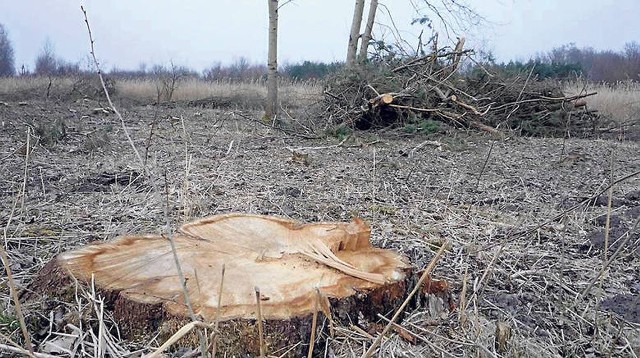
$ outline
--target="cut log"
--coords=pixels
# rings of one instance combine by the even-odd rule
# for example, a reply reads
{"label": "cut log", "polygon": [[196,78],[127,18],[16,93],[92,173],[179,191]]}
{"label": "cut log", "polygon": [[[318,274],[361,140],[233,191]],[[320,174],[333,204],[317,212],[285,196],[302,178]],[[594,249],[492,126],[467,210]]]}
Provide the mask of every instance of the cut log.
{"label": "cut log", "polygon": [[383,105],[387,105],[392,103],[394,99],[393,95],[390,93],[385,93],[377,96],[369,100],[370,105],[374,108]]}
{"label": "cut log", "polygon": [[586,107],[587,105],[587,101],[584,99],[577,99],[579,100],[575,100],[573,103],[574,108],[579,108]]}
{"label": "cut log", "polygon": [[[218,349],[234,356],[245,354],[256,355],[259,348],[256,320],[262,318],[265,322],[265,340],[268,351],[273,352],[295,346],[289,356],[303,356],[311,333],[311,320],[315,312],[338,322],[357,322],[360,317],[377,321],[377,314],[390,312],[401,302],[406,292],[410,268],[404,256],[392,251],[371,247],[370,228],[358,218],[349,223],[330,222],[305,224],[275,217],[244,214],[229,214],[205,218],[183,225],[172,238],[185,280],[188,299],[197,317],[205,323],[220,322]],[[74,280],[86,283],[93,280],[125,337],[139,339],[160,333],[160,338],[167,338],[190,320],[188,310],[169,239],[162,235],[121,236],[109,242],[92,244],[60,255],[45,266],[30,287],[28,298],[34,298],[34,293],[53,295],[63,302],[73,302]],[[256,288],[260,290],[260,318],[257,313]],[[180,345],[193,344],[195,339],[193,335],[182,340]]]}

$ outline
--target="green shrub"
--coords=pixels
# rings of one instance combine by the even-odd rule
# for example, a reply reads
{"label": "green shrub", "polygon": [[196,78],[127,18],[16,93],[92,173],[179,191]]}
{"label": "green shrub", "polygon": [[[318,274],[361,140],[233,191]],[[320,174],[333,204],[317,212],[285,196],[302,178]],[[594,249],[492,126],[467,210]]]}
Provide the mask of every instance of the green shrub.
{"label": "green shrub", "polygon": [[34,123],[30,123],[32,126],[34,131],[34,135],[38,138],[38,142],[42,145],[46,147],[51,147],[60,142],[67,137],[67,129],[66,125],[63,120],[58,120],[48,121],[38,121]]}
{"label": "green shrub", "polygon": [[436,133],[440,130],[440,126],[439,122],[433,120],[427,119],[423,119],[425,120],[420,121],[418,125],[418,131],[423,134],[429,134]]}
{"label": "green shrub", "polygon": [[327,131],[327,135],[330,136],[334,137],[340,140],[342,140],[351,134],[353,130],[348,126],[346,124],[342,123],[342,124],[337,125],[328,129]]}

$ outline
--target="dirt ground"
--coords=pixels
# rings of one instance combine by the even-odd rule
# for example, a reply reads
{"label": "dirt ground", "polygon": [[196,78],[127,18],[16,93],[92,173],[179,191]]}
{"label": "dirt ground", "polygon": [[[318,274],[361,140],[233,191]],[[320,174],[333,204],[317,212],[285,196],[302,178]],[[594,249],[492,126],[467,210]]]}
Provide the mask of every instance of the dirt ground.
{"label": "dirt ground", "polygon": [[[0,221],[14,276],[20,288],[25,289],[39,269],[56,254],[94,240],[107,240],[126,233],[158,233],[165,227],[164,208],[168,204],[172,229],[192,218],[221,213],[242,212],[276,215],[303,221],[347,221],[357,215],[371,224],[374,245],[403,252],[418,271],[424,268],[442,243],[451,246],[435,269],[434,278],[448,280],[457,307],[447,314],[434,313],[427,304],[410,308],[403,323],[404,334],[393,333],[381,345],[379,356],[586,356],[640,356],[640,237],[637,226],[640,213],[640,142],[593,139],[495,137],[482,133],[453,130],[428,136],[389,131],[382,133],[357,132],[346,138],[327,137],[307,139],[269,128],[260,122],[260,113],[240,110],[126,105],[120,108],[139,154],[150,169],[155,184],[149,182],[116,116],[94,101],[79,100],[72,102],[48,103],[36,101],[0,103]],[[47,321],[51,326],[32,327],[34,339],[46,351],[44,342],[72,333],[58,314],[32,302],[25,307],[28,322]],[[373,340],[356,327],[343,327],[321,348],[328,356],[357,357]],[[2,277],[0,332],[20,340],[4,273]],[[613,185],[608,250],[605,254],[605,233],[609,182],[626,177]],[[510,329],[505,345],[496,344],[496,325]],[[160,198],[151,190],[154,184],[168,194]],[[134,352],[141,347],[120,342],[124,349]],[[309,154],[305,160],[291,154],[295,151]],[[147,348],[159,342],[146,342]]]}

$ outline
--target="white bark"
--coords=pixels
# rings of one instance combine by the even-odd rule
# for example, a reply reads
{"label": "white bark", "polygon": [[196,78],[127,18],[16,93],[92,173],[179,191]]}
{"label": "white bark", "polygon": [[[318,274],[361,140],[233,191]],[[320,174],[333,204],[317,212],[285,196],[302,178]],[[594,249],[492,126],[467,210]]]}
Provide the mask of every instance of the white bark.
{"label": "white bark", "polygon": [[360,36],[360,29],[363,15],[364,7],[364,0],[355,0],[355,6],[348,46],[346,62],[346,66],[351,66],[355,63],[358,43]]}
{"label": "white bark", "polygon": [[372,30],[374,23],[378,5],[378,0],[371,0],[368,15],[366,26],[363,34],[359,52],[358,57],[358,61],[362,61],[366,60],[367,56],[369,43],[372,38]]}
{"label": "white bark", "polygon": [[278,103],[277,94],[278,90],[277,81],[277,39],[278,17],[278,0],[268,0],[269,16],[268,54],[267,100],[266,107],[266,118],[273,119],[277,115]]}

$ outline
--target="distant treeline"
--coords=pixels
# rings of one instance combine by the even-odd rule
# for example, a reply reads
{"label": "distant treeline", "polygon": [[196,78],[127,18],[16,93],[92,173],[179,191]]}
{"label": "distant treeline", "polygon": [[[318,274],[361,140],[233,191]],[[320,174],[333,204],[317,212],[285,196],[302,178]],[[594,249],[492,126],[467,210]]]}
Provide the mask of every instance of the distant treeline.
{"label": "distant treeline", "polygon": [[[493,72],[509,76],[521,73],[532,73],[533,78],[568,80],[581,78],[596,82],[612,83],[631,80],[640,82],[640,44],[633,42],[626,45],[622,51],[600,51],[589,48],[578,48],[573,44],[561,46],[543,54],[539,54],[528,61],[514,61],[498,63],[489,56],[482,62],[484,67]],[[136,70],[125,70],[113,68],[106,73],[115,78],[150,78],[169,75],[174,78],[198,78],[210,81],[261,81],[266,79],[267,69],[266,65],[253,63],[242,57],[227,65],[217,62],[200,73],[187,67],[173,64],[148,66],[142,63]],[[297,81],[318,80],[342,68],[344,64],[340,62],[328,63],[309,61],[298,63],[281,65],[279,71],[282,78]],[[34,72],[28,72],[23,68],[18,74],[52,75],[61,76],[92,71],[82,69],[78,63],[73,63],[57,58],[49,48],[36,58]]]}
{"label": "distant treeline", "polygon": [[507,63],[497,63],[489,57],[487,66],[496,71],[511,75],[516,73],[531,72],[537,79],[545,79],[550,78],[564,80],[568,79],[583,78],[594,82],[611,83],[622,81],[640,81],[640,44],[632,42],[626,44],[623,50],[617,52],[609,50],[599,51],[592,48],[578,48],[573,44],[565,45],[554,49],[544,54],[540,54],[526,62],[518,61],[511,61]]}
{"label": "distant treeline", "polygon": [[[508,76],[523,73],[531,74],[535,79],[545,79],[549,78],[563,80],[581,78],[596,82],[614,83],[620,81],[640,81],[640,44],[632,42],[625,45],[622,51],[598,50],[591,48],[578,48],[573,44],[564,45],[526,61],[514,61],[499,63],[490,55],[485,56],[484,60],[464,67],[465,71],[479,72],[478,63],[485,69]],[[215,63],[200,73],[184,66],[177,65],[172,62],[167,65],[152,65],[142,64],[135,70],[112,69],[106,73],[114,78],[169,78],[173,81],[188,78],[196,78],[211,81],[261,81],[266,79],[267,71],[266,65],[253,63],[242,57],[230,64]],[[5,28],[0,23],[0,76],[28,75],[47,76],[65,76],[77,74],[89,74],[95,72],[91,59],[87,58],[82,66],[79,62],[70,62],[57,56],[51,43],[47,42],[35,59],[35,66],[32,70],[23,65],[19,67],[17,73],[14,63],[14,53]],[[279,70],[281,78],[297,81],[304,81],[321,79],[343,67],[341,62],[328,63],[308,61],[298,63],[281,65]]]}
{"label": "distant treeline", "polygon": [[[190,68],[172,63],[165,65],[155,65],[149,66],[145,64],[139,65],[138,69],[130,70],[115,68],[105,72],[111,77],[133,79],[152,78],[160,76],[169,76],[182,79],[191,78],[197,78],[209,81],[257,81],[266,80],[267,72],[266,65],[252,63],[245,58],[241,58],[228,65],[217,62],[200,73]],[[72,63],[56,57],[48,51],[36,58],[34,71],[30,71],[23,66],[17,74],[22,75],[61,76],[92,73],[93,69],[85,69],[78,63]],[[304,81],[321,79],[343,66],[341,62],[328,63],[309,61],[304,61],[300,63],[282,65],[279,69],[280,76],[293,81]],[[92,66],[83,66],[89,68]]]}

